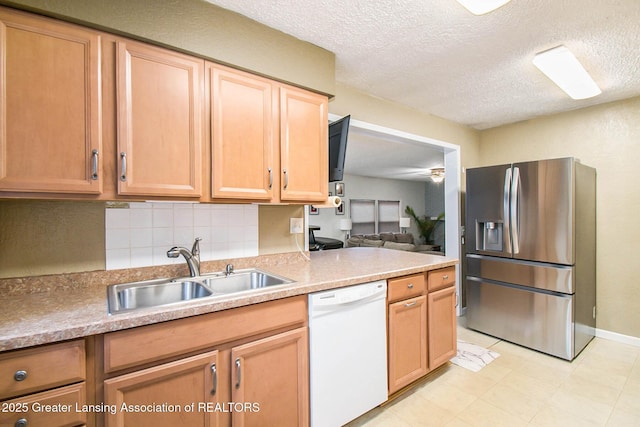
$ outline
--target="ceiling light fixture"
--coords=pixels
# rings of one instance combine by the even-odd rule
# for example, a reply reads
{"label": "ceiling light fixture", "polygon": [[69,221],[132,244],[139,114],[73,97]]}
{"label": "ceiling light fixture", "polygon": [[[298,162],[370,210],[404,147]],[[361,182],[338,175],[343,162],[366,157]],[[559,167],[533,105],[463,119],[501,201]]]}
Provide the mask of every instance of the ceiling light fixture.
{"label": "ceiling light fixture", "polygon": [[536,54],[533,60],[533,64],[572,98],[577,100],[590,98],[601,94],[601,90],[571,51],[563,45],[556,47]]}
{"label": "ceiling light fixture", "polygon": [[442,183],[445,177],[445,169],[443,168],[434,168],[430,170],[430,176],[433,182],[436,183]]}
{"label": "ceiling light fixture", "polygon": [[490,12],[502,6],[511,0],[456,0],[468,10],[475,15],[482,15]]}

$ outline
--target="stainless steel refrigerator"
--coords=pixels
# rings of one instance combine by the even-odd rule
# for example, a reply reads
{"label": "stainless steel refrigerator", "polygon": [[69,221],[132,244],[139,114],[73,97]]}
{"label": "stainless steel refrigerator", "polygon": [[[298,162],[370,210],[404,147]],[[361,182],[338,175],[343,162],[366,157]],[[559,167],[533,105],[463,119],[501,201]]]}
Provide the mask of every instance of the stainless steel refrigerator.
{"label": "stainless steel refrigerator", "polygon": [[563,158],[466,169],[466,259],[467,326],[472,329],[571,361],[587,344],[595,334],[596,285],[596,171],[572,158]]}

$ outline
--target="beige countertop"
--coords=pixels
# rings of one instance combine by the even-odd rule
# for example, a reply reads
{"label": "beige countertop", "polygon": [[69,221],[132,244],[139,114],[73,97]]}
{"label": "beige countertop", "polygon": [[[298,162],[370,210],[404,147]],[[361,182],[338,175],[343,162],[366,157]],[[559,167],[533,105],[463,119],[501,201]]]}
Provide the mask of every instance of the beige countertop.
{"label": "beige countertop", "polygon": [[223,295],[161,307],[137,310],[111,315],[107,313],[106,286],[100,285],[62,287],[48,292],[16,294],[2,297],[0,313],[0,351],[15,349],[93,335],[243,306],[298,295],[400,276],[456,265],[457,259],[440,256],[377,248],[347,248],[311,253],[311,261],[301,260],[293,262],[259,266],[265,271],[290,278],[292,283],[227,295]]}

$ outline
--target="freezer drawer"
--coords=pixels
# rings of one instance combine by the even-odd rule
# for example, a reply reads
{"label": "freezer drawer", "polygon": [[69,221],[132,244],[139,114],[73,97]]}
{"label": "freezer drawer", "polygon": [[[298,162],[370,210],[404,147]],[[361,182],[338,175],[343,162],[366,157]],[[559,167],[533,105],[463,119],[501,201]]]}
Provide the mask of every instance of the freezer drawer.
{"label": "freezer drawer", "polygon": [[505,283],[509,283],[556,292],[571,294],[575,293],[574,280],[574,267],[556,265],[545,263],[517,260],[469,254],[466,256],[467,266],[467,275]]}
{"label": "freezer drawer", "polygon": [[574,299],[573,295],[556,294],[534,291],[521,287],[492,283],[476,278],[467,277],[467,327],[521,345],[571,361],[575,355],[574,342],[574,327],[573,323]]}

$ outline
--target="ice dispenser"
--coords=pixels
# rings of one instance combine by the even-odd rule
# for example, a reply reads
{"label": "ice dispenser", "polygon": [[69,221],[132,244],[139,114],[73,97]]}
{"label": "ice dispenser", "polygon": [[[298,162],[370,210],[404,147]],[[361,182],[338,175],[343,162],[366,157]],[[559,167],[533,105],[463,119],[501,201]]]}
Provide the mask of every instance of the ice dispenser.
{"label": "ice dispenser", "polygon": [[495,221],[476,221],[476,250],[483,251],[494,251],[503,252],[503,222]]}

